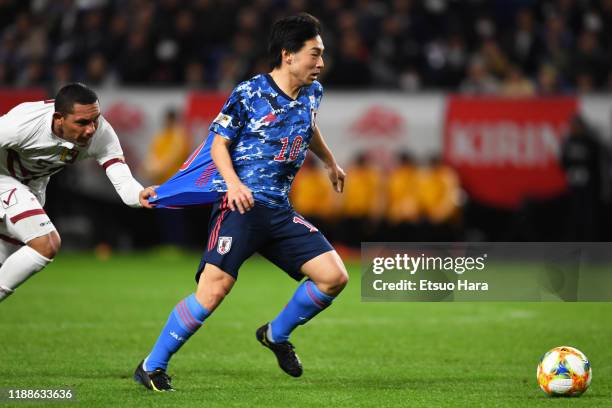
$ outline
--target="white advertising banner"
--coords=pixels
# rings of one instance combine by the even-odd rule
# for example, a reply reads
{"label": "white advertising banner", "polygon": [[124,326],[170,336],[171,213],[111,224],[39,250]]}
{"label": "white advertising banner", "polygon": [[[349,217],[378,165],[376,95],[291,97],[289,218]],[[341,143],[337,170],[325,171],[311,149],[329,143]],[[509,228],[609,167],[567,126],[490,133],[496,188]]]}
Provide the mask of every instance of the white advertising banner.
{"label": "white advertising banner", "polygon": [[382,164],[394,162],[390,158],[403,151],[410,153],[418,159],[423,159],[441,152],[441,139],[445,106],[445,96],[436,94],[409,96],[397,93],[385,93],[381,92],[365,93],[352,92],[352,93],[327,92],[324,96],[317,117],[317,122],[324,136],[341,165],[347,166],[359,152],[368,151]]}

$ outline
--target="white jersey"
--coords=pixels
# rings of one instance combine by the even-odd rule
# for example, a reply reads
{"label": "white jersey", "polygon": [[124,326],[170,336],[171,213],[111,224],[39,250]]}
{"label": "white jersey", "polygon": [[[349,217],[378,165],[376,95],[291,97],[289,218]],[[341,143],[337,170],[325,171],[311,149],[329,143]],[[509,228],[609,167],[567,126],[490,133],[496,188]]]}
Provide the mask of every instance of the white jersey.
{"label": "white jersey", "polygon": [[100,115],[98,127],[87,147],[80,147],[57,136],[52,131],[52,118],[55,110],[53,100],[46,101],[22,103],[14,108],[5,115],[0,117],[0,182],[9,178],[15,179],[27,186],[43,205],[45,200],[45,190],[50,176],[62,170],[65,165],[89,158],[93,158],[106,169],[109,165],[118,162],[123,154],[117,135],[111,125]]}

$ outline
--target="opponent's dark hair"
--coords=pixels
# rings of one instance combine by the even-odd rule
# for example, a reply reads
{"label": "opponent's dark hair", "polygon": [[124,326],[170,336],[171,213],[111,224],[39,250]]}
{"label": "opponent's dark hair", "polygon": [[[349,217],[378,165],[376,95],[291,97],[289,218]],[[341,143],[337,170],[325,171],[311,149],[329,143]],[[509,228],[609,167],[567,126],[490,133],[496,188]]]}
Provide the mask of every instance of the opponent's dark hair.
{"label": "opponent's dark hair", "polygon": [[95,92],[85,85],[81,83],[72,83],[67,85],[66,85],[59,90],[54,100],[55,111],[65,115],[70,114],[74,112],[74,104],[84,104],[82,105],[92,104],[99,100]]}
{"label": "opponent's dark hair", "polygon": [[305,42],[321,34],[321,24],[317,18],[307,13],[299,13],[299,14],[283,18],[276,21],[273,25],[269,36],[268,49],[270,65],[272,69],[280,67],[282,62],[282,49],[291,52],[297,52],[303,47]]}

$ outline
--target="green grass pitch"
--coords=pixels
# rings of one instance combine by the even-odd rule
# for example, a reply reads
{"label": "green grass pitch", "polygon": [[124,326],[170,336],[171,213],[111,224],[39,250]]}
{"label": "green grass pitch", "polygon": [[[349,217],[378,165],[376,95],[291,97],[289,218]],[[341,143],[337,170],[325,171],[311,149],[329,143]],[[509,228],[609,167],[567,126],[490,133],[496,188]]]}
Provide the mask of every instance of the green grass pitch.
{"label": "green grass pitch", "polygon": [[[89,254],[61,254],[56,261],[0,305],[0,388],[75,388],[78,406],[102,406],[303,407],[397,407],[507,407],[589,407],[612,406],[612,324],[612,303],[361,303],[360,297],[359,266],[349,265],[352,281],[331,308],[294,332],[292,339],[306,369],[299,380],[285,375],[278,368],[272,354],[257,343],[254,336],[255,328],[274,317],[286,303],[297,285],[267,261],[255,258],[243,265],[236,287],[216,312],[174,358],[169,368],[177,393],[159,394],[147,391],[131,379],[135,366],[147,354],[175,303],[194,290],[193,273],[199,259],[198,254],[157,255],[153,252],[114,256],[105,262]],[[547,398],[535,384],[536,365],[543,352],[558,345],[573,345],[586,353],[593,365],[593,384],[581,398]]]}

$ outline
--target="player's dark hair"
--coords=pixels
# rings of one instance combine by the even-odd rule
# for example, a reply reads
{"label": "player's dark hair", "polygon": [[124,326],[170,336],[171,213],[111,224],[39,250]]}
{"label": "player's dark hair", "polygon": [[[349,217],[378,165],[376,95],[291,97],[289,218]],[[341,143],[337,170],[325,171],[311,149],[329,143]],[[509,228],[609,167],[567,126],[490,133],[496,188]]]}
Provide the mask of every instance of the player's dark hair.
{"label": "player's dark hair", "polygon": [[276,21],[273,25],[269,36],[268,49],[271,68],[273,69],[281,66],[282,60],[282,49],[291,52],[297,52],[303,47],[305,42],[321,34],[321,24],[317,18],[307,13],[301,13],[293,16],[286,17]]}
{"label": "player's dark hair", "polygon": [[70,114],[74,112],[74,104],[81,104],[85,105],[92,104],[99,100],[95,92],[82,83],[72,83],[67,85],[66,85],[59,90],[54,100],[55,111],[65,115]]}

